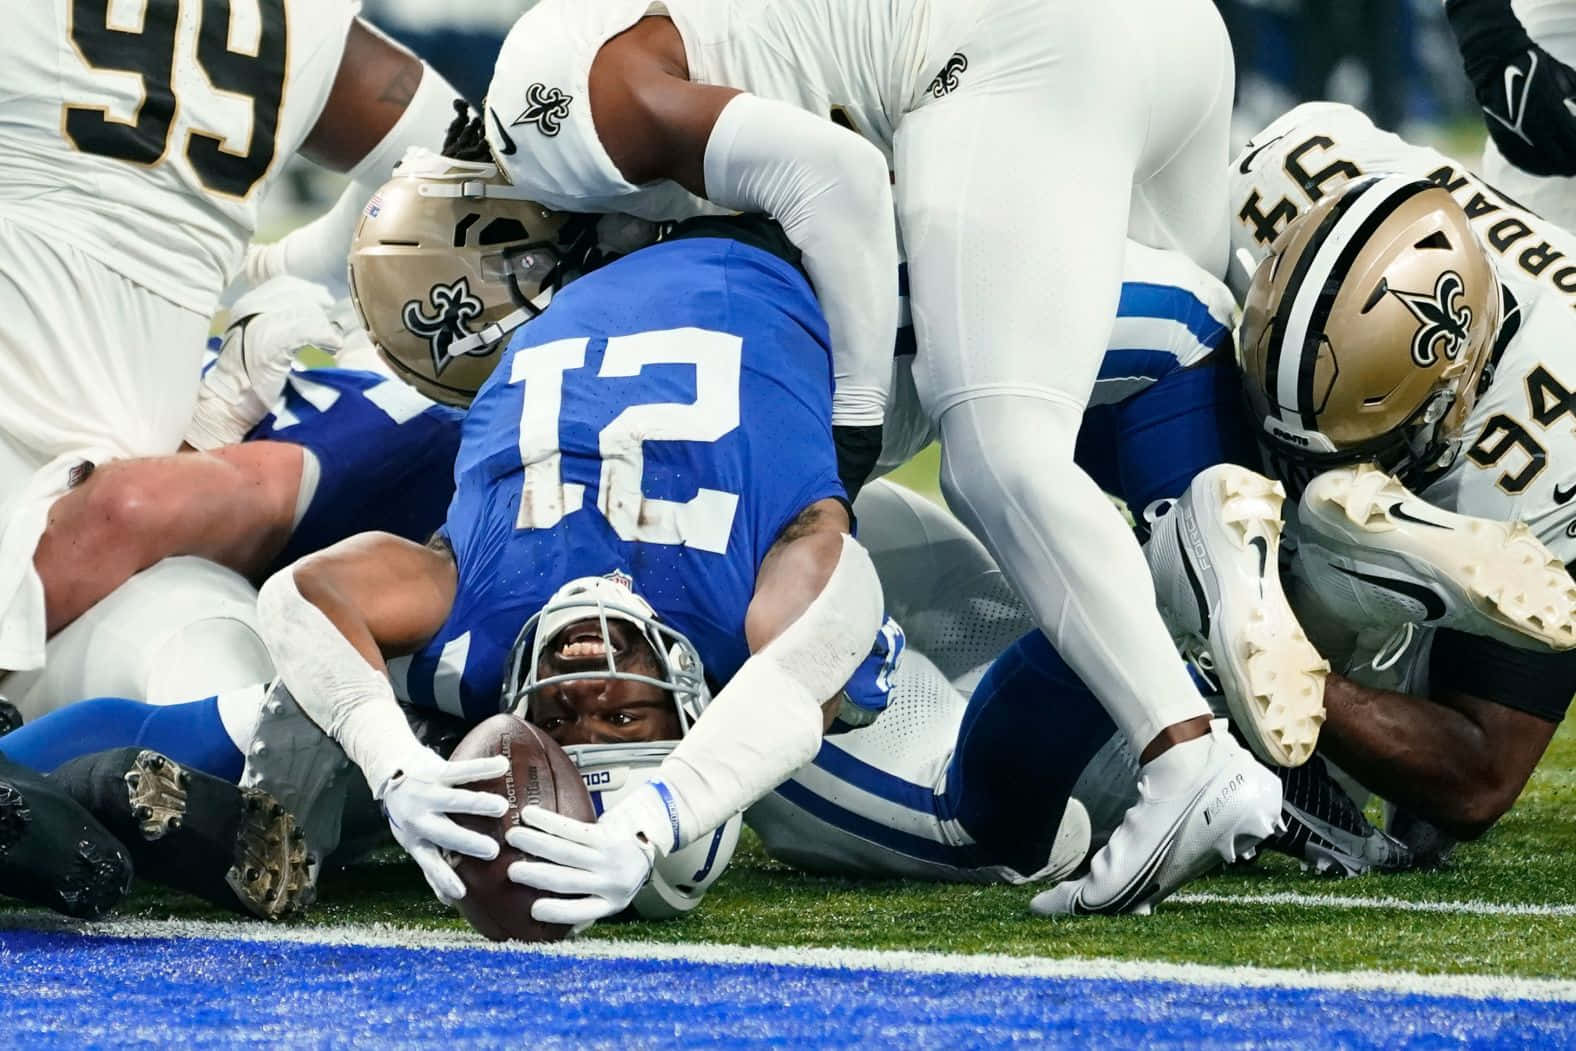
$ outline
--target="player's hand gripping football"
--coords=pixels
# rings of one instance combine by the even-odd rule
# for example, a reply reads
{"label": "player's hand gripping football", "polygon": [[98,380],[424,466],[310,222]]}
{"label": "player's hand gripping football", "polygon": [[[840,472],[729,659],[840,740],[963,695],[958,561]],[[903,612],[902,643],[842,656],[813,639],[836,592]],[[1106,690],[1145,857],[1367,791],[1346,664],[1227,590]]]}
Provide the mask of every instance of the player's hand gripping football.
{"label": "player's hand gripping football", "polygon": [[585,823],[533,805],[520,809],[521,825],[509,830],[505,837],[510,846],[537,859],[513,862],[507,870],[510,881],[556,894],[577,896],[565,898],[544,897],[535,902],[530,915],[539,922],[567,924],[581,928],[626,909],[651,874],[655,856],[654,846],[631,826],[617,820]]}
{"label": "player's hand gripping football", "polygon": [[431,888],[442,903],[452,905],[465,895],[465,884],[441,853],[445,850],[486,860],[497,857],[499,846],[494,838],[462,827],[450,815],[465,813],[498,818],[508,810],[508,802],[503,796],[456,787],[462,785],[501,777],[508,772],[508,759],[502,755],[459,761],[445,761],[428,752],[429,759],[416,760],[390,778],[381,792],[382,804],[395,839],[420,866]]}
{"label": "player's hand gripping football", "polygon": [[240,442],[278,400],[299,352],[309,346],[334,354],[342,345],[342,331],[330,316],[335,302],[324,287],[291,276],[273,279],[242,297],[234,305],[216,362],[205,372],[186,440],[197,449],[209,449]]}

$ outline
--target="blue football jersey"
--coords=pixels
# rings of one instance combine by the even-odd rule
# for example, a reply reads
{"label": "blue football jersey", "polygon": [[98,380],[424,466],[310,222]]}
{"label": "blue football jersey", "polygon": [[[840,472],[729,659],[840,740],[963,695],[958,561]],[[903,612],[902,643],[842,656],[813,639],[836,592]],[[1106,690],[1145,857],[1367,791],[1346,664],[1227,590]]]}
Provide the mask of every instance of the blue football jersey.
{"label": "blue football jersey", "polygon": [[507,655],[523,625],[566,581],[583,576],[623,575],[664,622],[693,641],[714,684],[725,683],[749,655],[743,625],[760,563],[785,526],[817,499],[842,498],[830,428],[831,369],[826,324],[804,275],[773,253],[728,238],[681,238],[641,250],[582,278],[556,295],[549,310],[522,327],[469,410],[455,467],[456,491],[444,528],[459,567],[458,592],[447,623],[421,652],[390,667],[397,691],[412,702],[476,720],[499,711]]}
{"label": "blue football jersey", "polygon": [[454,490],[453,465],[460,444],[462,411],[434,403],[400,381],[371,372],[336,368],[318,368],[293,372],[272,411],[250,433],[247,440],[274,440],[301,445],[312,453],[320,466],[319,480],[306,511],[277,562],[276,569],[352,535],[367,531],[385,531],[424,543],[442,524]]}

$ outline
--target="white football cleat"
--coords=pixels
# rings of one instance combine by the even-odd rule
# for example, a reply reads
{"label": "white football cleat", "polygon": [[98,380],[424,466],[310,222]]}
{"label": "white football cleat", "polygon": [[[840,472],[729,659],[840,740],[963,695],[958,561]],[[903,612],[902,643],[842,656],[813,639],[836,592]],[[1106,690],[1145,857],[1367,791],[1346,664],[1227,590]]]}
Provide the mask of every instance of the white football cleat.
{"label": "white football cleat", "polygon": [[1522,522],[1503,522],[1456,514],[1428,504],[1382,470],[1366,465],[1324,472],[1307,485],[1299,509],[1295,570],[1329,611],[1349,623],[1397,627],[1409,623],[1447,627],[1525,648],[1569,649],[1576,645],[1576,587],[1565,567]]}
{"label": "white football cleat", "polygon": [[1183,651],[1218,678],[1235,726],[1260,758],[1277,766],[1297,766],[1312,756],[1324,717],[1324,685],[1329,665],[1305,635],[1282,590],[1278,568],[1284,490],[1281,484],[1238,465],[1222,464],[1200,473],[1182,497],[1150,520],[1152,534],[1144,549],[1155,581],[1158,609]]}
{"label": "white football cleat", "polygon": [[[1213,721],[1210,734],[1197,743],[1209,750],[1195,775],[1163,798],[1156,794],[1150,768],[1166,760],[1165,754],[1143,769],[1138,784],[1139,802],[1130,808],[1104,848],[1093,856],[1089,873],[1080,879],[1065,881],[1033,898],[1030,911],[1040,915],[1144,914],[1183,885],[1224,863],[1253,857],[1259,842],[1281,828],[1282,789],[1279,779],[1232,739],[1224,720]],[[1193,741],[1172,748],[1187,748]]]}

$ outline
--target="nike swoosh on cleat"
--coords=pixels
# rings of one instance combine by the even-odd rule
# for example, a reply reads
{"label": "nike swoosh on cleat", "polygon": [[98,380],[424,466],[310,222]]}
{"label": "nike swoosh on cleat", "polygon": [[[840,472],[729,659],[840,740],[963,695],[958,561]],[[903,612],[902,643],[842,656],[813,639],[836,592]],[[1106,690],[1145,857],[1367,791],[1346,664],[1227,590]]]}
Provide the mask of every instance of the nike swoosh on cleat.
{"label": "nike swoosh on cleat", "polygon": [[1077,915],[1120,914],[1144,901],[1158,889],[1155,876],[1173,851],[1182,825],[1210,786],[1208,782],[1202,786],[1180,813],[1156,849],[1142,867],[1126,885],[1106,902],[1094,906],[1084,904],[1081,886],[1071,903],[1072,911]]}
{"label": "nike swoosh on cleat", "polygon": [[1562,489],[1557,483],[1554,487],[1553,500],[1558,505],[1563,505],[1570,501],[1572,498],[1576,498],[1576,486],[1569,489]]}
{"label": "nike swoosh on cleat", "polygon": [[505,128],[503,123],[494,109],[488,108],[493,120],[498,134],[503,143],[502,154],[507,155],[514,155],[517,151],[516,144]]}
{"label": "nike swoosh on cleat", "polygon": [[1252,537],[1249,542],[1258,553],[1259,561],[1258,575],[1259,579],[1259,598],[1263,599],[1264,580],[1267,564],[1268,547],[1267,540],[1263,537]]}
{"label": "nike swoosh on cleat", "polygon": [[1417,517],[1407,512],[1401,502],[1397,502],[1389,508],[1390,514],[1398,519],[1420,525],[1438,529],[1451,530],[1452,526]]}
{"label": "nike swoosh on cleat", "polygon": [[1443,617],[1447,612],[1446,604],[1436,591],[1422,584],[1404,579],[1379,576],[1349,569],[1330,563],[1331,567],[1339,572],[1412,599],[1423,605],[1425,610],[1425,621],[1433,621]]}

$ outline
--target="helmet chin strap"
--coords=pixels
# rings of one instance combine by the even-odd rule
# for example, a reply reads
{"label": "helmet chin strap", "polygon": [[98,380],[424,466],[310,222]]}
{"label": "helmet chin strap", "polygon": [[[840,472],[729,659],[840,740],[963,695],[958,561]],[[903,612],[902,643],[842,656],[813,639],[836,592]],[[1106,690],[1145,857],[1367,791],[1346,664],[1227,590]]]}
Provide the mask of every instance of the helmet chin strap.
{"label": "helmet chin strap", "polygon": [[[504,317],[487,325],[465,337],[450,344],[448,351],[450,357],[479,353],[505,338],[516,329],[541,313],[546,304],[539,307],[534,299]],[[551,298],[551,289],[540,294],[536,299]]]}

